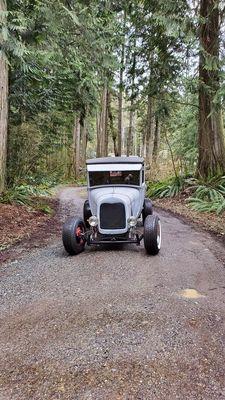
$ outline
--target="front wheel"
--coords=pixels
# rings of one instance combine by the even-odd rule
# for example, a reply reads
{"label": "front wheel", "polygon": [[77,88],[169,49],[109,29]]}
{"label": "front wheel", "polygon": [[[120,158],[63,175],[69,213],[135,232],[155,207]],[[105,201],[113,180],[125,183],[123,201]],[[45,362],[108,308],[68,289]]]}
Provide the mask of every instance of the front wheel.
{"label": "front wheel", "polygon": [[87,228],[90,228],[90,224],[89,224],[88,220],[92,215],[89,202],[87,199],[84,203],[83,208],[83,219]]}
{"label": "front wheel", "polygon": [[84,235],[85,231],[85,225],[83,220],[79,217],[72,217],[74,218],[70,218],[64,223],[63,227],[62,238],[64,247],[67,252],[71,255],[75,255],[80,253],[84,250],[85,244],[85,239]]}
{"label": "front wheel", "polygon": [[143,206],[142,214],[143,222],[144,223],[146,218],[148,215],[152,215],[153,213],[153,206],[151,200],[147,198],[145,198]]}
{"label": "front wheel", "polygon": [[147,253],[151,255],[156,255],[159,253],[161,246],[161,223],[159,217],[154,215],[150,215],[146,217],[144,224],[144,245]]}

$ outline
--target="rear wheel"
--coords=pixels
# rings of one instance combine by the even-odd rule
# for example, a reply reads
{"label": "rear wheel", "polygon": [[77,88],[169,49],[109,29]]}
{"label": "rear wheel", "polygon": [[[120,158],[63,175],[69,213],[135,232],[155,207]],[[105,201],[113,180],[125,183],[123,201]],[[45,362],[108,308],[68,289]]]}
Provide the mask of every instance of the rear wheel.
{"label": "rear wheel", "polygon": [[89,222],[88,221],[88,220],[92,215],[89,202],[87,199],[84,203],[83,210],[83,217],[86,227],[89,228],[90,226]]}
{"label": "rear wheel", "polygon": [[142,212],[143,222],[143,224],[145,220],[148,215],[152,215],[153,213],[153,206],[151,200],[147,198],[145,198]]}
{"label": "rear wheel", "polygon": [[161,223],[159,217],[154,215],[150,215],[146,217],[144,224],[144,245],[147,253],[151,255],[156,255],[159,253],[161,246]]}
{"label": "rear wheel", "polygon": [[70,255],[74,255],[78,254],[84,250],[85,244],[85,239],[84,235],[85,231],[85,225],[83,220],[79,217],[72,217],[74,218],[70,218],[64,223],[63,227],[63,231],[62,235],[63,243],[65,249]]}

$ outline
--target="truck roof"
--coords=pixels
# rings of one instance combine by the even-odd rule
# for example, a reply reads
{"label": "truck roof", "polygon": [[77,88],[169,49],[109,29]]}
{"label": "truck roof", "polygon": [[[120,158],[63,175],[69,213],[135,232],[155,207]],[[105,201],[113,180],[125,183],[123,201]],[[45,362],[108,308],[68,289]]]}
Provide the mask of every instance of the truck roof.
{"label": "truck roof", "polygon": [[144,159],[142,157],[134,156],[131,156],[127,157],[111,157],[95,158],[86,160],[86,164],[88,165],[99,164],[141,164],[139,163],[143,164],[144,163]]}

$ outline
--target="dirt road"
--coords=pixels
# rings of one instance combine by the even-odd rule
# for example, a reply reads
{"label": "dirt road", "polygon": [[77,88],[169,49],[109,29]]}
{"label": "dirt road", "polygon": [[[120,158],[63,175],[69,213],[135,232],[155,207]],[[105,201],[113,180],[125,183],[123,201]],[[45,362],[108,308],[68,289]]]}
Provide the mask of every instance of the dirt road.
{"label": "dirt road", "polygon": [[[4,265],[0,270],[0,400],[72,399],[85,400],[147,399],[154,400],[196,399],[213,400],[225,399],[225,269],[222,261],[225,251],[211,236],[196,231],[170,215],[162,213],[161,217],[163,233],[163,243],[160,255],[155,257],[147,256],[143,247],[126,246],[118,249],[88,249],[77,257],[70,257],[65,254],[60,237],[54,242],[45,247],[33,250],[18,260]],[[70,207],[70,213],[81,213],[81,208],[86,195],[85,189],[66,188],[60,193],[61,205],[60,215],[63,220]]]}

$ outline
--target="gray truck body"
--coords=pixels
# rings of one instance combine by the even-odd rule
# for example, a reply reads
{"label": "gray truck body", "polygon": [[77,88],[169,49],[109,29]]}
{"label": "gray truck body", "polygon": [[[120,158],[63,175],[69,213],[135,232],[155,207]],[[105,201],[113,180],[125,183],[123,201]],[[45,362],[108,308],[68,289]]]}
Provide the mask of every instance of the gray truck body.
{"label": "gray truck body", "polygon": [[[108,157],[96,159],[87,160],[88,184],[88,198],[92,215],[97,216],[99,223],[98,230],[101,234],[110,235],[126,233],[129,229],[129,218],[132,217],[139,218],[141,214],[145,197],[146,187],[144,179],[144,163],[142,158],[138,157]],[[99,185],[91,182],[91,177],[97,173],[98,177],[102,172],[105,176],[109,175],[116,176],[116,174],[127,175],[124,180],[125,181],[115,184],[110,182]],[[135,174],[136,178],[135,184],[129,181],[128,177],[133,175],[131,174]],[[138,175],[140,179],[136,179]]]}

